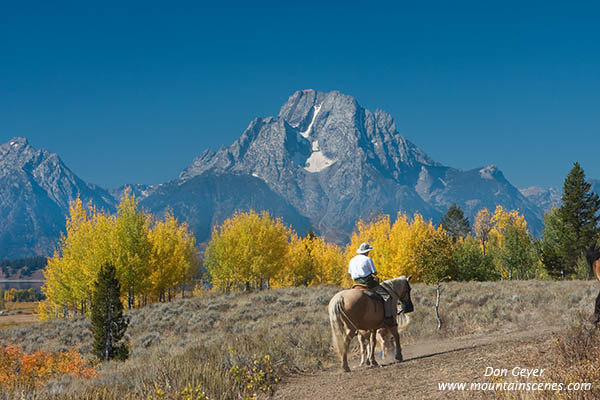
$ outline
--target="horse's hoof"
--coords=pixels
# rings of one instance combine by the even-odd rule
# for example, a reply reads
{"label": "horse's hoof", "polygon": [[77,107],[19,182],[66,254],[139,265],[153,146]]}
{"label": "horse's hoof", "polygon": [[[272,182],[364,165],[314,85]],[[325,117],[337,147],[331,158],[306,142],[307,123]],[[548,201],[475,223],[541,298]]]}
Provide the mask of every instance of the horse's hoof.
{"label": "horse's hoof", "polygon": [[344,371],[346,372],[350,372],[350,368],[347,366],[343,366]]}
{"label": "horse's hoof", "polygon": [[397,362],[402,362],[403,360],[403,358],[401,354],[400,356],[396,356],[395,359]]}

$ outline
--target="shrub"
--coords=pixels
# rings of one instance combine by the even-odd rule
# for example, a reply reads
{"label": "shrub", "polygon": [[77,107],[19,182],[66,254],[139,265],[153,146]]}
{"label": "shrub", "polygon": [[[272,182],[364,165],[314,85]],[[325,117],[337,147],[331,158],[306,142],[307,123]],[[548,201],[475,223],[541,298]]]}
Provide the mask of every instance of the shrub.
{"label": "shrub", "polygon": [[39,387],[50,379],[64,374],[83,378],[91,378],[97,375],[95,368],[86,366],[86,361],[77,351],[73,349],[67,352],[59,352],[55,353],[39,350],[30,354],[24,354],[20,348],[11,344],[0,346],[0,386],[7,388],[26,386],[32,386]]}

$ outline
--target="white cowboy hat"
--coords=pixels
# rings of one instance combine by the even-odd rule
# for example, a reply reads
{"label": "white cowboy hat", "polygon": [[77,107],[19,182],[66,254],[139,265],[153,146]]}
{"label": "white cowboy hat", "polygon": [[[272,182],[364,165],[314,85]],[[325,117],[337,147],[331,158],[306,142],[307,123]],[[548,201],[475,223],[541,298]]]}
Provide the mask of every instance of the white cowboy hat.
{"label": "white cowboy hat", "polygon": [[365,242],[366,243],[362,243],[359,248],[356,252],[359,254],[364,254],[369,252],[374,249],[369,245],[369,244]]}

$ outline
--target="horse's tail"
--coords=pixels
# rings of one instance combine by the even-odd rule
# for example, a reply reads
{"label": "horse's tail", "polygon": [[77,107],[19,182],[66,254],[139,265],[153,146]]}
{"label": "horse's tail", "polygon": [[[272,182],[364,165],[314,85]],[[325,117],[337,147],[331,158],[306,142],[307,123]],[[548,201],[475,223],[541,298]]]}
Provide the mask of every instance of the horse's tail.
{"label": "horse's tail", "polygon": [[344,309],[343,298],[339,292],[330,300],[328,309],[330,322],[332,333],[333,346],[340,356],[343,354],[346,329],[343,321]]}
{"label": "horse's tail", "polygon": [[400,332],[406,329],[409,325],[411,321],[409,315],[403,312],[399,314],[397,319],[398,325],[398,332]]}

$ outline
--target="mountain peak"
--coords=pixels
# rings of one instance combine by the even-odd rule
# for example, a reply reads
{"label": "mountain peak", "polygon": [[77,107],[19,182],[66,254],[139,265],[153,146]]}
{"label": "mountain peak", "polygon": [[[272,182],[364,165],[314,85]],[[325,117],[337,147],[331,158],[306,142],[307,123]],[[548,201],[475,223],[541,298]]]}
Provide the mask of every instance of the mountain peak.
{"label": "mountain peak", "polygon": [[284,120],[291,126],[300,129],[304,131],[313,118],[316,109],[320,109],[323,114],[337,113],[343,110],[346,113],[354,114],[360,107],[354,97],[335,90],[328,92],[320,92],[313,89],[303,89],[295,92],[281,108],[278,117]]}
{"label": "mountain peak", "polygon": [[14,147],[26,146],[30,144],[29,143],[27,139],[23,137],[16,137],[12,139],[7,143],[11,146]]}
{"label": "mountain peak", "polygon": [[65,222],[65,216],[68,212],[69,202],[78,197],[86,204],[93,203],[101,209],[114,210],[114,201],[107,192],[83,181],[69,170],[63,163],[58,155],[45,150],[36,150],[24,137],[16,137],[0,146],[0,211],[0,258],[22,257],[37,254],[51,254]]}
{"label": "mountain peak", "polygon": [[408,169],[422,165],[439,165],[420,149],[399,134],[392,116],[380,109],[373,112],[360,106],[354,97],[337,91],[321,92],[311,89],[295,91],[281,108],[278,116],[253,120],[241,137],[230,146],[215,153],[204,153],[179,175],[179,180],[185,180],[211,169],[252,175],[273,182],[276,177],[285,176],[290,177],[300,174],[322,174],[342,167],[356,174],[369,167],[397,181]]}
{"label": "mountain peak", "polygon": [[1,145],[0,146],[0,155],[2,155],[11,152],[19,152],[30,147],[29,143],[27,139],[22,137],[14,137],[9,141]]}
{"label": "mountain peak", "polygon": [[21,167],[34,159],[39,158],[41,152],[34,149],[24,137],[16,137],[1,145],[0,146],[0,165],[6,163],[7,168],[16,166]]}
{"label": "mountain peak", "polygon": [[479,172],[480,176],[485,179],[494,179],[498,177],[498,174],[502,175],[501,171],[498,169],[496,165],[492,164],[480,169]]}

